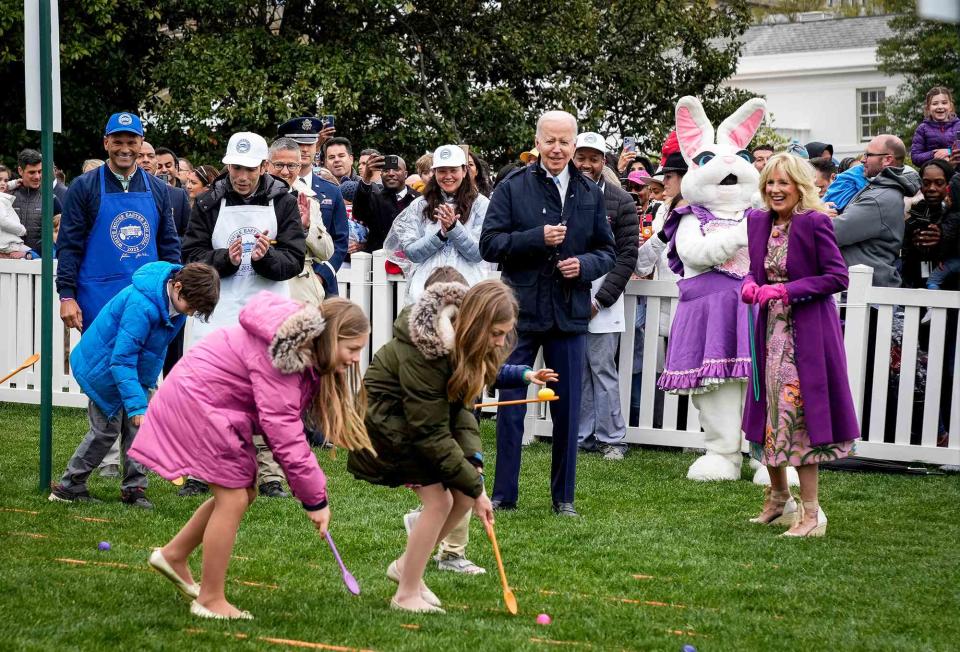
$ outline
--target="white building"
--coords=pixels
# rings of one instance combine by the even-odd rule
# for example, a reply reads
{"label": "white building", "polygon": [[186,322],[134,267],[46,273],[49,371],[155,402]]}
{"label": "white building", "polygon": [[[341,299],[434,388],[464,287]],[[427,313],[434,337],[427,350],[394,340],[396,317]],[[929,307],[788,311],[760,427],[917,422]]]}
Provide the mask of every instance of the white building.
{"label": "white building", "polygon": [[877,119],[882,113],[884,101],[894,95],[903,80],[901,76],[891,77],[879,71],[876,53],[877,41],[893,35],[887,24],[890,16],[872,16],[849,18],[836,18],[817,13],[798,22],[761,25],[750,27],[742,38],[743,46],[736,74],[726,82],[727,86],[749,90],[765,96],[775,130],[787,138],[796,138],[801,144],[816,141],[832,144],[836,158],[862,153],[865,142],[878,133]]}

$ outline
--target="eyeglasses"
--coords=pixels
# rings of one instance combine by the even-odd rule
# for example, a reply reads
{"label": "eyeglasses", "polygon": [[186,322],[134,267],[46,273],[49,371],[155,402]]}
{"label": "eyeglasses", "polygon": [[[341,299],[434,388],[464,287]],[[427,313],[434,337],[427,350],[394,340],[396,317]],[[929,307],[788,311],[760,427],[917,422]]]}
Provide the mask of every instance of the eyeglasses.
{"label": "eyeglasses", "polygon": [[890,155],[893,156],[889,152],[873,153],[866,151],[863,156],[866,158],[877,156],[886,156]]}
{"label": "eyeglasses", "polygon": [[297,172],[302,168],[302,164],[298,162],[296,163],[279,163],[271,161],[270,164],[275,168],[279,170],[287,169],[291,172]]}

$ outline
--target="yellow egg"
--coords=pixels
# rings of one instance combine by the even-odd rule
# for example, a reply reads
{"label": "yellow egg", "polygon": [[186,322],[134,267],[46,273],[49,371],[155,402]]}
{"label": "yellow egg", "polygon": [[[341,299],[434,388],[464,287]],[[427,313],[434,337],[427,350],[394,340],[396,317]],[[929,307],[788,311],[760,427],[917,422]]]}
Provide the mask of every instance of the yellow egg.
{"label": "yellow egg", "polygon": [[552,389],[544,387],[538,391],[538,398],[542,400],[553,398],[555,396],[555,392]]}
{"label": "yellow egg", "polygon": [[185,478],[181,476],[171,481],[173,485],[177,486],[181,486],[184,484]]}

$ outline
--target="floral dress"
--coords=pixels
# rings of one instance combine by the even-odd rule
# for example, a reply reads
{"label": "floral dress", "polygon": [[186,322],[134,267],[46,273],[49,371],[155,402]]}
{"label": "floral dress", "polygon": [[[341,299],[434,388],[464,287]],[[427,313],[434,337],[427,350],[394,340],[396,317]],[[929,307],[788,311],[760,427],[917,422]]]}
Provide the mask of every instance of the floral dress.
{"label": "floral dress", "polygon": [[[791,307],[775,299],[767,304],[766,349],[766,361],[764,380],[767,399],[767,414],[763,447],[755,443],[751,443],[751,455],[766,466],[798,466],[836,460],[847,456],[853,451],[854,441],[812,446],[806,428],[803,402],[796,364],[794,326]],[[789,224],[784,227],[773,226],[764,263],[768,283],[782,283],[788,281],[786,268]]]}

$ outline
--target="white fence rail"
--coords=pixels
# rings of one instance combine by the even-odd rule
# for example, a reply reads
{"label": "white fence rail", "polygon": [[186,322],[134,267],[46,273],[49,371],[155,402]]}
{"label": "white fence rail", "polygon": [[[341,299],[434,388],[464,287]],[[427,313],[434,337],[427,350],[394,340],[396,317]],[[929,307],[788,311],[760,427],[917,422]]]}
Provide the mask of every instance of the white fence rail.
{"label": "white fence rail", "polygon": [[[848,371],[856,408],[863,424],[863,440],[857,445],[859,455],[882,459],[960,465],[960,345],[956,321],[960,306],[960,292],[876,288],[871,286],[872,269],[860,266],[850,269],[850,287],[841,306]],[[643,337],[643,354],[639,367],[639,411],[628,425],[626,438],[629,443],[695,448],[704,444],[696,410],[685,398],[661,393],[656,388],[665,342],[659,323],[662,310],[672,319],[679,291],[673,282],[636,280],[629,282],[624,303],[629,325],[640,301],[646,301],[645,326],[641,329],[628,328],[621,338],[619,360],[621,402],[624,415],[629,415],[633,385],[635,336]],[[0,370],[13,368],[39,349],[40,261],[0,260]],[[374,352],[391,338],[393,321],[404,305],[405,282],[402,277],[386,274],[383,252],[354,254],[350,266],[337,273],[342,294],[361,306],[372,322],[371,344],[361,363],[365,369]],[[69,372],[69,350],[79,340],[76,331],[67,334],[55,316],[53,391],[55,405],[83,407],[87,402]],[[39,403],[39,366],[35,366],[0,386],[0,401]],[[527,436],[550,436],[552,425],[543,405],[534,404],[528,411]],[[944,429],[951,434],[946,445],[938,445],[938,433]]]}

